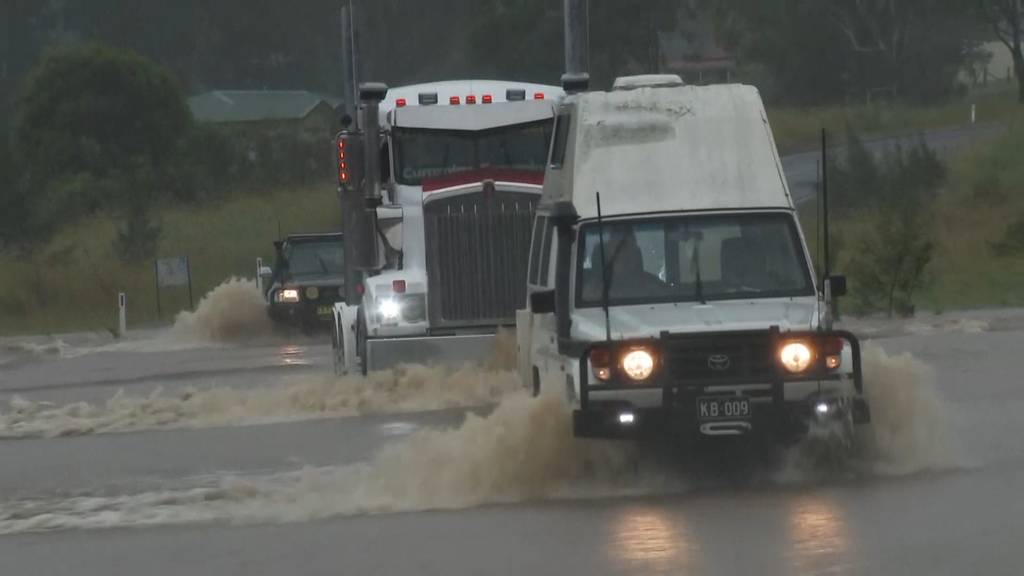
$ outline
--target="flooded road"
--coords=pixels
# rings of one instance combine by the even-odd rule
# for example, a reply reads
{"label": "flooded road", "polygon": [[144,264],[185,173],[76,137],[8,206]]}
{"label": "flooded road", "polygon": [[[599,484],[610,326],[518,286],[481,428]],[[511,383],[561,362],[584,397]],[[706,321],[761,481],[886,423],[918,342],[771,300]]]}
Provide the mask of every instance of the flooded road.
{"label": "flooded road", "polygon": [[853,323],[854,330],[876,338],[877,350],[867,386],[887,386],[877,424],[885,454],[838,477],[824,479],[788,470],[749,482],[721,481],[665,465],[618,443],[578,443],[567,438],[568,420],[557,401],[528,399],[509,372],[409,367],[363,379],[331,376],[329,345],[315,339],[293,338],[240,342],[176,339],[166,332],[141,333],[130,343],[71,337],[62,343],[5,339],[0,357],[0,461],[0,573],[61,574],[537,574],[879,574],[1020,574],[1014,545],[1024,538],[1024,420],[1024,395],[1017,365],[1024,342],[1024,312],[999,311],[927,317],[900,323]]}

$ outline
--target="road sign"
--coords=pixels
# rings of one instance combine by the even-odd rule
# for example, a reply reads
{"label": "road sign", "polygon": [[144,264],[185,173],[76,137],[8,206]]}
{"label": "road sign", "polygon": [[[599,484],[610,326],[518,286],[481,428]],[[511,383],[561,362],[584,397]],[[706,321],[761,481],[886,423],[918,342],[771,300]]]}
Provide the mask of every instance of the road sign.
{"label": "road sign", "polygon": [[157,283],[158,287],[185,286],[189,285],[189,264],[187,256],[176,257],[160,259],[156,261],[156,269]]}
{"label": "road sign", "polygon": [[162,316],[160,297],[160,289],[163,287],[188,286],[189,309],[194,311],[190,265],[187,256],[157,259],[154,266],[155,270],[156,305],[158,318]]}

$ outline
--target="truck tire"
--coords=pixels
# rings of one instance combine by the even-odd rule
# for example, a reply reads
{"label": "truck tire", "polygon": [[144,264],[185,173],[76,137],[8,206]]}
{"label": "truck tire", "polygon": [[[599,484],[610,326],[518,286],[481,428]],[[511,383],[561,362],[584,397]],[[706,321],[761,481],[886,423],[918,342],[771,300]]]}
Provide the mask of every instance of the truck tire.
{"label": "truck tire", "polygon": [[356,331],[356,353],[358,360],[361,374],[365,377],[368,373],[368,364],[366,356],[366,349],[367,329],[363,310],[360,306],[357,316]]}

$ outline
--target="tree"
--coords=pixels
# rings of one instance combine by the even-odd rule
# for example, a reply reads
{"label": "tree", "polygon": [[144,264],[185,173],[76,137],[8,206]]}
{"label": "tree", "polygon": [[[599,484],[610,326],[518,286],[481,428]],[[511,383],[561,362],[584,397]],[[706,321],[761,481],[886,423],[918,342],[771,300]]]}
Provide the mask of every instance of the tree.
{"label": "tree", "polygon": [[25,173],[23,190],[26,216],[41,236],[61,222],[110,204],[120,195],[144,193],[130,185],[132,174],[141,167],[158,173],[172,162],[180,140],[189,130],[191,118],[179,85],[165,69],[131,52],[114,50],[96,45],[61,47],[49,51],[29,74],[19,98],[14,141]]}
{"label": "tree", "polygon": [[845,221],[858,222],[847,254],[854,302],[862,311],[883,310],[890,316],[894,314],[908,315],[913,313],[913,296],[926,280],[924,273],[933,253],[932,208],[936,191],[945,178],[945,168],[939,159],[922,141],[906,149],[899,147],[889,150],[878,160],[852,132],[848,137],[845,161],[836,163],[830,170]]}
{"label": "tree", "polygon": [[1010,52],[1013,60],[1014,74],[1018,83],[1018,101],[1024,104],[1024,4],[1019,0],[974,0],[976,4],[976,10],[986,22],[990,24],[999,40],[1006,45]]}
{"label": "tree", "polygon": [[768,95],[789,102],[801,104],[840,100],[846,98],[871,99],[880,95],[919,101],[933,101],[946,97],[955,88],[957,72],[975,45],[972,26],[962,18],[962,9],[957,0],[705,0],[705,4],[714,14],[720,32],[742,59],[765,67],[772,82]]}

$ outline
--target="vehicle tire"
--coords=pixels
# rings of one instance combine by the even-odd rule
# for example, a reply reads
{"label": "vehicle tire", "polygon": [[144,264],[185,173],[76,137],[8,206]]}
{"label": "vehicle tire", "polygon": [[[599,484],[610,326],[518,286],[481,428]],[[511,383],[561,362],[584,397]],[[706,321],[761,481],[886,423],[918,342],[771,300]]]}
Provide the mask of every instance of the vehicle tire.
{"label": "vehicle tire", "polygon": [[539,371],[537,367],[532,367],[532,380],[531,395],[535,398],[539,396],[541,391],[540,386],[541,386],[540,381]]}
{"label": "vehicle tire", "polygon": [[337,323],[334,323],[331,328],[331,335],[332,353],[334,372],[336,376],[341,375],[343,362],[344,352],[339,336]]}
{"label": "vehicle tire", "polygon": [[361,374],[365,377],[368,373],[368,364],[366,360],[366,349],[367,329],[364,314],[361,306],[357,314],[356,331],[356,356],[357,354]]}

